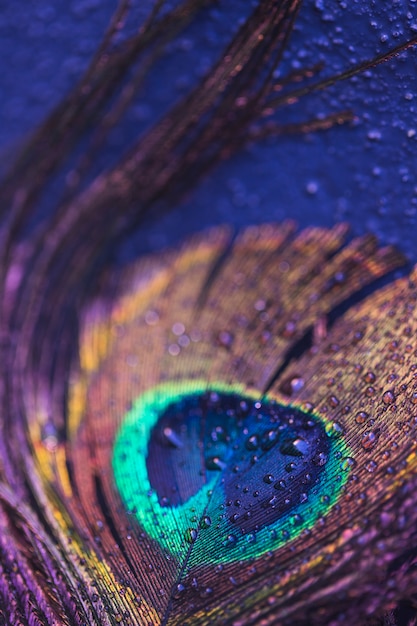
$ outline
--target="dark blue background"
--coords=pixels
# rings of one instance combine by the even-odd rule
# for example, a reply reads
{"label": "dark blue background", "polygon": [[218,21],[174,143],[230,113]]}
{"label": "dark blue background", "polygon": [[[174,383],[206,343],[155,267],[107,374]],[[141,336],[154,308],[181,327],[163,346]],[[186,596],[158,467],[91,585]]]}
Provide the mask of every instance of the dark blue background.
{"label": "dark blue background", "polygon": [[[154,249],[174,243],[187,234],[210,225],[226,222],[238,225],[293,217],[303,226],[310,224],[330,225],[343,219],[350,222],[354,234],[372,230],[385,242],[394,242],[416,263],[417,161],[417,49],[411,49],[399,57],[364,74],[304,100],[279,114],[279,120],[305,120],[337,110],[352,109],[358,117],[356,124],[310,135],[269,140],[250,148],[218,168],[183,205],[145,229],[129,248]],[[116,3],[109,0],[26,0],[20,3],[0,2],[0,131],[1,159],[6,163],[21,139],[65,93],[80,74],[94,50]],[[309,66],[322,59],[326,64],[323,74],[331,74],[388,49],[417,33],[417,2],[411,1],[375,2],[371,0],[316,0],[305,2],[286,56],[285,69]],[[204,13],[169,51],[168,57],[156,67],[147,85],[147,94],[132,110],[122,128],[112,135],[109,154],[117,150],[158,111],[185,92],[196,78],[208,67],[250,6],[242,0],[229,0]],[[147,1],[135,12],[141,18]]]}

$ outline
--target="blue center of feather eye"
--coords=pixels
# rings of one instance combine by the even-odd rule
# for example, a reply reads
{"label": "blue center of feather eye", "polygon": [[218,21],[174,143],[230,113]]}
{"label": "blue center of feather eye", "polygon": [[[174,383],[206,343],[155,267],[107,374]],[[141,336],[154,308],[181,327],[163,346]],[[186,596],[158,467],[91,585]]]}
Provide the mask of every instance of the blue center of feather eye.
{"label": "blue center of feather eye", "polygon": [[207,391],[207,384],[201,381],[188,381],[162,385],[147,392],[138,399],[126,417],[116,437],[113,458],[113,467],[116,485],[128,511],[135,516],[144,531],[177,558],[182,559],[188,555],[191,565],[203,560],[208,564],[255,557],[280,547],[307,529],[312,530],[318,519],[326,515],[337,500],[351,465],[342,461],[349,456],[340,427],[294,407],[285,406],[271,399],[261,401],[238,386],[214,384]]}

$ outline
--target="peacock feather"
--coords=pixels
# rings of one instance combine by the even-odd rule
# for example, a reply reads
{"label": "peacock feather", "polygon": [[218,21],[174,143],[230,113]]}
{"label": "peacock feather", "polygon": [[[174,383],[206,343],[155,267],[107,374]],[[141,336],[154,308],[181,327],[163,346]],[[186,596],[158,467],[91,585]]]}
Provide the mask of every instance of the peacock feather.
{"label": "peacock feather", "polygon": [[[411,602],[416,590],[417,486],[416,269],[374,291],[375,284],[405,264],[404,256],[392,246],[380,247],[372,234],[349,239],[347,224],[298,231],[293,221],[249,227],[236,233],[226,225],[192,236],[181,245],[121,267],[111,262],[113,251],[133,228],[171,208],[217,162],[255,139],[292,132],[320,130],[353,119],[349,110],[285,127],[262,121],[279,107],[375,64],[414,44],[415,39],[338,76],[294,89],[293,83],[316,76],[317,67],[279,79],[275,75],[301,5],[297,0],[261,0],[234,36],[223,55],[191,93],[134,142],[119,163],[93,176],[90,168],[110,129],[115,126],[164,48],[207,2],[185,1],[171,8],[157,2],[141,29],[120,45],[116,42],[128,13],[128,3],[121,1],[98,51],[80,82],[26,143],[2,184],[1,307],[0,618],[1,624],[138,625],[362,624],[371,619],[394,624],[393,612],[403,600]],[[42,201],[47,185],[89,130],[91,141],[67,177],[68,186],[53,212],[42,218]]]}

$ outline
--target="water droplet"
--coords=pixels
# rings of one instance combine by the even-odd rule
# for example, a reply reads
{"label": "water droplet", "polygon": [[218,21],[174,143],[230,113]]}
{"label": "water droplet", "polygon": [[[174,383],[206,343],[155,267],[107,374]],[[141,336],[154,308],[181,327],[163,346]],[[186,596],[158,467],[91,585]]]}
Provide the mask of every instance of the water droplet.
{"label": "water droplet", "polygon": [[375,472],[378,466],[378,464],[374,461],[372,460],[365,464],[365,466],[366,470],[371,473]]}
{"label": "water droplet", "polygon": [[304,484],[310,484],[312,480],[312,477],[310,473],[306,473],[302,479],[302,481],[300,481]]}
{"label": "water droplet", "polygon": [[268,501],[268,506],[272,507],[276,507],[279,503],[280,502],[278,497],[274,495]]}
{"label": "water droplet", "polygon": [[392,513],[386,512],[382,512],[380,515],[380,521],[381,525],[383,528],[387,528],[392,527],[392,526],[395,521],[395,515]]}
{"label": "water droplet", "polygon": [[178,583],[175,588],[174,595],[176,597],[178,597],[184,593],[185,589],[184,585],[182,583]]}
{"label": "water droplet", "polygon": [[361,440],[361,444],[364,449],[368,450],[373,448],[377,442],[377,433],[373,431],[369,431],[362,436]]}
{"label": "water droplet", "polygon": [[318,192],[319,186],[317,182],[315,181],[309,181],[306,186],[306,190],[309,195],[314,195]]}
{"label": "water droplet", "polygon": [[145,316],[145,320],[146,324],[152,326],[158,323],[159,319],[159,315],[156,311],[150,310],[146,312]]}
{"label": "water droplet", "polygon": [[297,325],[295,321],[288,321],[285,325],[285,326],[281,334],[284,338],[292,338],[296,335],[297,329]]}
{"label": "water droplet", "polygon": [[302,456],[308,452],[308,442],[301,438],[302,437],[298,437],[293,440],[288,440],[284,442],[280,447],[280,452],[283,454],[297,457]]}
{"label": "water droplet", "polygon": [[235,535],[229,533],[223,542],[223,546],[231,548],[232,547],[237,543],[237,539]]}
{"label": "water droplet", "polygon": [[272,484],[272,483],[274,480],[274,478],[272,474],[267,474],[263,477],[263,481],[267,484]]}
{"label": "water droplet", "polygon": [[204,529],[210,527],[212,522],[210,517],[208,516],[204,516],[201,521],[200,523],[200,527]]}
{"label": "water droplet", "polygon": [[347,457],[343,459],[340,464],[340,468],[344,471],[347,471],[353,468],[357,464],[355,460],[351,457]]}
{"label": "water droplet", "polygon": [[256,310],[260,312],[264,311],[266,307],[266,303],[265,300],[261,299],[260,299],[256,301],[254,306],[255,310]]}
{"label": "water droplet", "polygon": [[227,435],[226,431],[223,427],[218,425],[211,432],[211,440],[214,442],[227,442]]}
{"label": "water droplet", "polygon": [[318,466],[322,466],[326,464],[328,458],[326,453],[322,452],[319,452],[312,460],[313,463]]}
{"label": "water droplet", "polygon": [[172,327],[172,331],[176,336],[180,336],[184,334],[185,330],[185,325],[179,322],[177,323],[175,323]]}
{"label": "water droplet", "polygon": [[281,491],[286,489],[286,484],[284,480],[279,480],[274,484],[274,488]]}
{"label": "water droplet", "polygon": [[208,457],[205,462],[206,469],[210,470],[219,471],[226,469],[227,465],[224,461],[217,456],[212,456],[214,457]]}
{"label": "water droplet", "polygon": [[327,422],[325,426],[325,430],[326,434],[330,437],[337,438],[341,436],[344,432],[342,426],[337,422]]}
{"label": "water droplet", "polygon": [[385,404],[391,404],[395,402],[395,395],[393,391],[392,390],[388,390],[384,392],[382,396],[382,399]]}
{"label": "water droplet", "polygon": [[365,492],[362,492],[357,496],[355,501],[357,505],[363,505],[365,504],[367,500],[367,496]]}
{"label": "water droplet", "polygon": [[339,405],[339,401],[337,397],[333,395],[328,398],[329,405],[333,408],[335,408]]}
{"label": "water droplet", "polygon": [[163,434],[166,441],[168,443],[173,447],[178,449],[183,447],[183,443],[179,436],[175,432],[172,428],[166,426],[163,430]]}
{"label": "water droplet", "polygon": [[168,351],[171,356],[177,356],[180,354],[181,350],[179,345],[175,344],[171,344],[168,348]]}
{"label": "water droplet", "polygon": [[259,441],[257,435],[252,435],[247,439],[246,444],[246,448],[251,451],[255,450],[257,449],[259,445]]}
{"label": "water droplet", "polygon": [[218,334],[217,339],[217,341],[219,345],[227,349],[230,349],[233,343],[234,339],[234,338],[233,334],[227,331],[222,331]]}
{"label": "water droplet", "polygon": [[376,379],[376,377],[374,373],[372,372],[367,372],[364,376],[364,378],[365,382],[370,383],[374,383]]}
{"label": "water droplet", "polygon": [[304,386],[305,382],[303,378],[296,374],[294,374],[283,380],[280,386],[280,391],[287,396],[291,396],[295,393],[299,392]]}
{"label": "water droplet", "polygon": [[365,423],[369,416],[365,411],[361,411],[357,413],[355,420],[357,424],[361,424]]}
{"label": "water droplet", "polygon": [[264,451],[271,449],[277,442],[279,438],[279,435],[277,431],[273,430],[270,430],[263,434],[261,446]]}
{"label": "water droplet", "polygon": [[188,528],[185,534],[185,540],[189,543],[191,544],[195,542],[197,538],[198,534],[198,533],[197,529],[193,528]]}
{"label": "water droplet", "polygon": [[[375,129],[369,131],[367,136],[369,137],[367,138],[373,141],[377,141],[381,140],[382,134],[379,130]],[[383,35],[382,37],[381,35],[381,41],[382,39]]]}
{"label": "water droplet", "polygon": [[[306,413],[310,413],[313,411],[314,407],[314,405],[310,402],[305,402],[302,404],[302,408]],[[312,423],[311,421],[310,423]],[[308,422],[307,423],[308,425]]]}
{"label": "water droplet", "polygon": [[293,393],[297,393],[298,392],[303,388],[305,383],[303,378],[299,377],[295,376],[297,377],[292,378],[290,382],[291,388]]}
{"label": "water droplet", "polygon": [[292,516],[291,517],[291,523],[295,526],[300,526],[303,522],[304,521],[302,516],[300,514],[296,514]]}

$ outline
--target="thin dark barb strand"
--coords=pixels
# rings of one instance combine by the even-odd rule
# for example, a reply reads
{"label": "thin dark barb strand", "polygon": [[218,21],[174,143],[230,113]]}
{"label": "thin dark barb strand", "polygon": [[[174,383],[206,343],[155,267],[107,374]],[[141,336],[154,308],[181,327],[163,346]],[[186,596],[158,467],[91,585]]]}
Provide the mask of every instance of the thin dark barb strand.
{"label": "thin dark barb strand", "polygon": [[[417,38],[337,75],[277,96],[276,92],[317,73],[319,66],[293,73],[279,80],[273,76],[284,54],[301,4],[300,0],[263,0],[239,29],[220,58],[197,87],[133,144],[119,163],[109,171],[102,172],[80,193],[77,188],[87,178],[92,159],[143,85],[143,81],[167,46],[211,0],[186,0],[164,14],[164,0],[158,1],[137,33],[118,46],[114,42],[129,14],[130,1],[121,0],[93,59],[77,85],[31,137],[3,183],[0,193],[4,222],[1,235],[2,347],[2,385],[0,389],[3,435],[0,442],[2,477],[9,487],[0,482],[0,520],[25,581],[37,598],[33,601],[44,623],[51,623],[63,611],[78,623],[98,623],[99,615],[77,586],[78,576],[73,554],[62,561],[68,547],[57,530],[57,521],[38,482],[27,434],[27,416],[43,411],[57,438],[65,437],[65,414],[64,407],[70,369],[76,357],[79,315],[107,261],[110,246],[149,215],[157,215],[190,191],[213,166],[250,142],[268,136],[321,130],[352,120],[353,114],[346,110],[315,120],[282,126],[274,121],[262,121],[279,107],[352,76],[391,58],[417,42]],[[93,127],[92,140],[70,177],[76,183],[61,203],[25,244],[25,256],[19,256],[18,241],[49,180],[64,164],[79,140]],[[20,601],[14,609],[15,623],[30,621],[29,611]],[[72,591],[72,596],[59,592],[53,601],[45,581],[61,586]],[[39,568],[27,566],[32,549],[39,560]],[[11,286],[10,272],[21,270],[23,277]],[[91,529],[76,529],[95,544]],[[19,529],[26,525],[24,537],[13,531],[13,520]],[[10,597],[15,584],[9,579]],[[86,572],[89,579],[94,579],[94,572]]]}
{"label": "thin dark barb strand", "polygon": [[[314,84],[306,86],[283,95],[271,98],[268,102],[268,106],[273,110],[280,106],[290,103],[293,103],[301,98],[314,92],[326,89],[342,81],[346,80],[377,66],[392,59],[408,49],[417,45],[417,36],[415,36],[404,42],[387,52],[382,53],[372,59],[364,61],[344,71],[324,79]],[[280,84],[276,87],[280,91]]]}
{"label": "thin dark barb strand", "polygon": [[266,122],[262,125],[255,126],[250,129],[248,135],[250,141],[258,141],[270,137],[286,136],[287,135],[312,133],[323,130],[326,130],[335,126],[354,121],[355,117],[352,111],[341,111],[336,113],[327,115],[325,117],[304,122],[281,125],[273,121]]}

